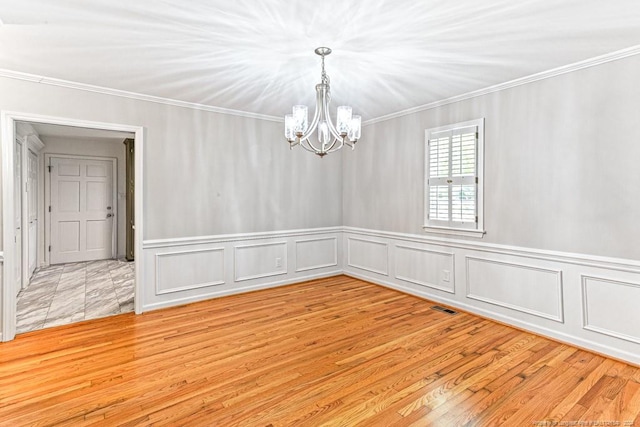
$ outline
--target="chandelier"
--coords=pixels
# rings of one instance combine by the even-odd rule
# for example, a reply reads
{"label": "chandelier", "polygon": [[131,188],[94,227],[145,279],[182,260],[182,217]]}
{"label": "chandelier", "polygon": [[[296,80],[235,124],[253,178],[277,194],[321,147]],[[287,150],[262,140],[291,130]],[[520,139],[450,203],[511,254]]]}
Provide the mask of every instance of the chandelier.
{"label": "chandelier", "polygon": [[[309,125],[308,118],[308,108],[304,105],[294,105],[292,114],[285,115],[285,136],[292,150],[297,144],[305,149],[322,157],[329,153],[339,150],[346,144],[353,149],[361,134],[361,116],[352,114],[352,108],[348,106],[339,106],[337,110],[335,127],[329,114],[330,92],[330,80],[324,68],[325,57],[332,52],[330,48],[324,47],[318,47],[314,52],[322,58],[322,65],[321,82],[316,85],[316,106],[314,116]],[[310,140],[317,128],[317,135],[315,144]]]}

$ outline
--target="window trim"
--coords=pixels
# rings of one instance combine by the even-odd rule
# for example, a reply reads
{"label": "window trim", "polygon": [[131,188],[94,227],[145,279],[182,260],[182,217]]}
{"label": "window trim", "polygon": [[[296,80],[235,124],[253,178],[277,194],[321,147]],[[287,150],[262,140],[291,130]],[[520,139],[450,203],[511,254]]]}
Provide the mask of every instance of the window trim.
{"label": "window trim", "polygon": [[[485,117],[476,119],[428,129],[425,130],[425,136],[424,147],[425,151],[424,174],[424,182],[423,195],[424,199],[423,212],[423,228],[425,232],[473,237],[482,237],[486,232],[484,229],[484,125]],[[429,176],[430,166],[429,139],[430,135],[434,133],[472,126],[476,126],[478,135],[477,142],[476,165],[476,174],[478,179],[476,201],[476,208],[478,219],[476,227],[472,228],[453,227],[440,225],[435,225],[428,220],[429,208]]]}

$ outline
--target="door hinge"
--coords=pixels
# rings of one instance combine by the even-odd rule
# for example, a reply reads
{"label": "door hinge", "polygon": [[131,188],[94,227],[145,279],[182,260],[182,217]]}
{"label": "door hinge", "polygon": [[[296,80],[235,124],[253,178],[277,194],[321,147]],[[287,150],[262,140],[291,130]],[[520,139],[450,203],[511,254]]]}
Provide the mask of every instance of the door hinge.
{"label": "door hinge", "polygon": [[51,206],[48,206],[48,212],[51,212],[52,211]]}
{"label": "door hinge", "polygon": [[475,222],[478,223],[478,216],[475,217]]}
{"label": "door hinge", "polygon": [[51,252],[51,248],[52,248],[50,244],[48,247],[48,251]]}
{"label": "door hinge", "polygon": [[475,177],[475,182],[477,185],[479,181],[478,177]]}

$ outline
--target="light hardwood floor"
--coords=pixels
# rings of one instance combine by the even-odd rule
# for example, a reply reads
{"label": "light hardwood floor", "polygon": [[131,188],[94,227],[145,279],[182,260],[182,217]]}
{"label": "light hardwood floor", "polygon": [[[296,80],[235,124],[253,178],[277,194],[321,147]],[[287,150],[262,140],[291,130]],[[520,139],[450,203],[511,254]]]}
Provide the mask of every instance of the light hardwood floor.
{"label": "light hardwood floor", "polygon": [[341,425],[404,426],[411,425],[454,426],[510,425],[514,426],[601,425],[640,426],[640,369],[465,313],[450,315],[432,310],[431,302],[348,277],[336,277],[218,299],[139,315],[127,314],[23,334],[12,342],[0,344],[0,425],[167,425],[228,426]]}

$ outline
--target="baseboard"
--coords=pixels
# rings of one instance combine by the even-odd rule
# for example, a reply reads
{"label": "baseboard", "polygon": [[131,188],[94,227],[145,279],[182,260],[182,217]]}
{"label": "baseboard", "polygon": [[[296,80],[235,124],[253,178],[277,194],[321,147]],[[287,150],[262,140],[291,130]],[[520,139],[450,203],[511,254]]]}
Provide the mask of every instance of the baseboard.
{"label": "baseboard", "polygon": [[144,306],[144,311],[149,311],[183,305],[232,295],[256,291],[284,286],[306,281],[336,276],[344,274],[342,270],[337,270],[333,271],[318,274],[310,275],[282,281],[281,280],[262,283],[255,285],[236,287],[219,291],[199,295],[195,297],[189,297],[176,299],[168,301]]}

